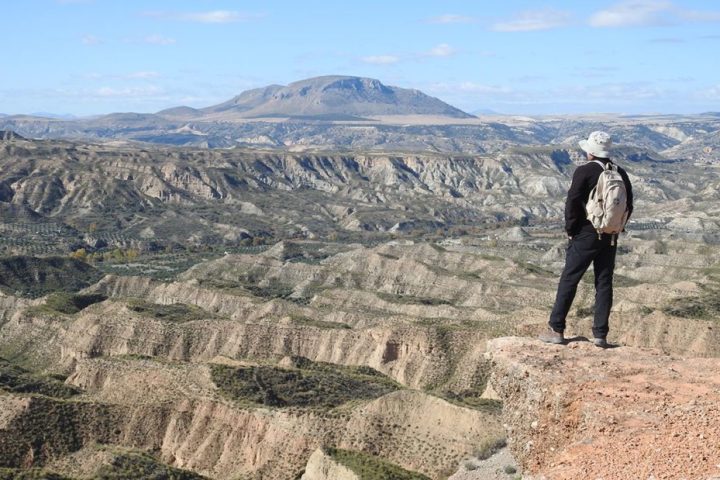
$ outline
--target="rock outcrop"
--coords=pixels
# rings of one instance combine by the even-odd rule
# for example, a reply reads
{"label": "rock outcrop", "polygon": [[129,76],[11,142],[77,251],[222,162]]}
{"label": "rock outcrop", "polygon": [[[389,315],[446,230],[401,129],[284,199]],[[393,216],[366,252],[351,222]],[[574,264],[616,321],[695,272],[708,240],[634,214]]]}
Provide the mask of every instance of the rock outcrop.
{"label": "rock outcrop", "polygon": [[15,132],[11,130],[0,130],[0,141],[17,140],[24,140],[24,138]]}
{"label": "rock outcrop", "polygon": [[340,464],[333,459],[319,447],[311,456],[308,462],[301,480],[362,480],[357,474],[348,468]]}
{"label": "rock outcrop", "polygon": [[654,350],[624,347],[602,350],[585,341],[573,342],[566,346],[550,346],[531,339],[515,338],[499,338],[488,343],[488,354],[493,364],[491,383],[504,402],[503,421],[509,436],[509,445],[526,473],[537,479],[657,479],[706,479],[720,477],[720,372],[720,361],[716,359],[687,359],[664,355]]}

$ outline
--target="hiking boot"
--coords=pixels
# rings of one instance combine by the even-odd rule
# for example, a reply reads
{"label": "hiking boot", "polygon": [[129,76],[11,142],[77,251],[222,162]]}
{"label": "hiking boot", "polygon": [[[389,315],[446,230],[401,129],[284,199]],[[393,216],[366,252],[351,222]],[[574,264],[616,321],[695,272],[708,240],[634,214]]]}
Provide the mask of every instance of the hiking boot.
{"label": "hiking boot", "polygon": [[538,336],[539,340],[546,343],[557,344],[564,344],[565,341],[563,332],[557,332],[549,328],[546,331]]}
{"label": "hiking boot", "polygon": [[609,348],[610,345],[608,343],[606,339],[606,338],[599,337],[595,337],[593,340],[593,344],[597,347],[602,348]]}

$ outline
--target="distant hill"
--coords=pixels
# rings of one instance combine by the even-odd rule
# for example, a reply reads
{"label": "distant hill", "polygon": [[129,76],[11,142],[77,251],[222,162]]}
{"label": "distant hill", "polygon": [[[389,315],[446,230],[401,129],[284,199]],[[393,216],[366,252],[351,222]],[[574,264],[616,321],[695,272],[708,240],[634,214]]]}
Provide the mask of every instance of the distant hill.
{"label": "distant hill", "polygon": [[0,141],[13,140],[23,140],[24,138],[13,131],[11,130],[0,130]]}
{"label": "distant hill", "polygon": [[29,115],[39,117],[57,119],[69,120],[77,118],[75,115],[67,113],[60,114],[49,112],[33,112]]}
{"label": "distant hill", "polygon": [[267,117],[280,116],[305,118],[319,116],[326,120],[370,116],[401,115],[428,115],[458,118],[472,118],[472,116],[436,98],[429,96],[418,90],[388,86],[376,79],[347,76],[322,76],[299,81],[285,86],[275,85],[246,91],[224,103],[201,109],[204,114],[214,114],[223,113],[244,118]]}
{"label": "distant hill", "polygon": [[100,279],[103,275],[92,266],[79,260],[63,257],[45,257],[16,256],[0,258],[0,291],[11,294],[19,294],[33,298],[57,291],[73,292],[86,287]]}
{"label": "distant hill", "polygon": [[491,109],[483,108],[484,109],[480,109],[472,111],[471,113],[476,116],[481,115],[504,115],[501,113]]}

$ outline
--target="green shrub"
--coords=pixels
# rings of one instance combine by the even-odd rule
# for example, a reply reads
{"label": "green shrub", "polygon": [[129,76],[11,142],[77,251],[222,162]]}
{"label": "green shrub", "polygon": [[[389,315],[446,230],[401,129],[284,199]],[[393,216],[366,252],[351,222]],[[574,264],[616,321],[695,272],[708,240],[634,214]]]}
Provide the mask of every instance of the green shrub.
{"label": "green shrub", "polygon": [[63,292],[59,292],[50,295],[46,300],[45,306],[50,309],[61,313],[70,314],[76,313],[84,309],[93,304],[101,302],[107,299],[106,295],[98,294],[71,294]]}
{"label": "green shrub", "polygon": [[71,315],[79,312],[93,304],[101,302],[108,298],[101,294],[75,294],[63,292],[56,292],[48,296],[43,304],[30,307],[25,311],[29,315],[48,315],[53,316],[58,314]]}
{"label": "green shrub", "polygon": [[212,317],[209,313],[197,306],[181,303],[167,304],[160,304],[152,303],[139,299],[131,299],[127,304],[128,309],[141,315],[157,319],[181,323],[196,320]]}
{"label": "green shrub", "polygon": [[298,367],[291,369],[267,366],[241,367],[237,368],[224,365],[212,365],[211,372],[213,380],[223,394],[232,399],[246,403],[276,407],[288,407],[292,406],[332,408],[352,400],[377,398],[400,388],[395,382],[369,367],[345,367],[313,362],[306,359],[300,360],[296,357]]}
{"label": "green shrub", "polygon": [[61,381],[48,375],[45,376],[36,374],[11,363],[4,359],[0,358],[0,390],[10,391],[16,393],[34,393],[59,398],[68,398],[81,392],[80,390],[72,386],[66,385]]}
{"label": "green shrub", "polygon": [[324,450],[326,454],[358,475],[361,480],[430,480],[429,477],[419,473],[406,470],[398,466],[371,455],[356,451],[345,450],[327,447]]}
{"label": "green shrub", "polygon": [[699,296],[683,297],[674,299],[667,304],[662,310],[666,314],[683,318],[704,319],[720,318],[720,297],[717,292],[713,291]]}
{"label": "green shrub", "polygon": [[36,469],[36,468],[24,470],[20,469],[0,468],[0,480],[72,480],[68,477],[67,477],[40,469]]}
{"label": "green shrub", "polygon": [[304,325],[320,328],[329,329],[352,329],[352,327],[345,323],[327,321],[319,320],[304,316],[298,315],[291,315],[290,317],[293,323],[293,324]]}
{"label": "green shrub", "polygon": [[430,306],[447,305],[452,305],[452,303],[443,299],[420,297],[410,295],[392,294],[381,292],[376,292],[376,295],[381,299],[385,301],[402,304],[417,304]]}
{"label": "green shrub", "polygon": [[481,445],[474,450],[473,455],[479,460],[486,460],[492,456],[507,445],[506,440],[504,439],[488,439]]}
{"label": "green shrub", "polygon": [[129,453],[117,457],[108,465],[101,467],[95,476],[93,480],[121,480],[132,479],[155,480],[202,480],[207,478],[198,474],[185,470],[178,469],[161,463],[153,457],[147,454],[141,453]]}
{"label": "green shrub", "polygon": [[594,314],[594,305],[592,305],[588,307],[580,307],[576,309],[576,316],[581,318],[593,316]]}
{"label": "green shrub", "polygon": [[25,297],[38,298],[54,292],[72,292],[87,287],[101,278],[102,274],[90,265],[80,260],[63,257],[48,257],[14,256],[0,258],[0,290],[10,294],[18,294]]}

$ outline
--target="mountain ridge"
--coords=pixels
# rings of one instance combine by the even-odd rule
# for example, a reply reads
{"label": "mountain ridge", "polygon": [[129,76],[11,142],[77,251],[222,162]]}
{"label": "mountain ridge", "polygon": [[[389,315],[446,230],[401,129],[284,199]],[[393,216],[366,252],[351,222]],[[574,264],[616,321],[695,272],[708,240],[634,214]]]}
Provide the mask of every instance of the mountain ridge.
{"label": "mountain ridge", "polygon": [[437,115],[455,118],[473,118],[473,116],[434,97],[429,96],[418,90],[389,86],[376,79],[361,77],[328,75],[296,81],[285,86],[275,85],[244,91],[239,95],[223,103],[201,109],[206,114],[229,112],[244,118],[253,118],[284,115],[291,117],[297,116],[336,115],[370,116],[377,115]]}

